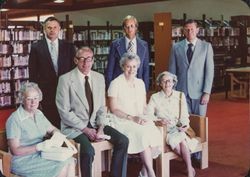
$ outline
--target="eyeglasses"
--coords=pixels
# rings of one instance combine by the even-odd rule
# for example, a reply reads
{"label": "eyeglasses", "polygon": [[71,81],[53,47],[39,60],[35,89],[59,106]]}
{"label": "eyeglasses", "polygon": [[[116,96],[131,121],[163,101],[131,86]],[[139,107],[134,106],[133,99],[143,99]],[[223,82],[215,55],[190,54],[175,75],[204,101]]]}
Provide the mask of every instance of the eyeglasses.
{"label": "eyeglasses", "polygon": [[173,83],[173,80],[169,80],[171,79],[167,80],[162,80],[161,83],[166,84]]}
{"label": "eyeglasses", "polygon": [[87,58],[83,57],[74,57],[78,59],[78,61],[82,62],[86,62],[87,63],[92,62],[94,57],[85,57]]}
{"label": "eyeglasses", "polygon": [[35,97],[27,97],[24,99],[28,102],[36,101],[40,101],[39,96]]}

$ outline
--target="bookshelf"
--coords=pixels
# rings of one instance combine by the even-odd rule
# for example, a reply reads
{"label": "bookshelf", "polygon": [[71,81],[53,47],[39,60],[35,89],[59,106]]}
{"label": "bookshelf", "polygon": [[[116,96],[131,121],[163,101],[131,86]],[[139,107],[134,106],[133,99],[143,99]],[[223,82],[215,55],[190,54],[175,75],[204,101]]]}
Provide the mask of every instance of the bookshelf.
{"label": "bookshelf", "polygon": [[[16,107],[14,106],[20,102],[17,100],[17,96],[20,89],[21,84],[24,82],[28,82],[29,75],[28,72],[28,60],[32,42],[39,40],[41,36],[41,31],[35,30],[33,26],[35,21],[32,26],[20,25],[20,22],[17,22],[17,25],[12,25],[16,22],[9,22],[7,26],[1,28],[0,31],[0,109],[10,108],[11,107]],[[28,24],[32,24],[29,21]]]}
{"label": "bookshelf", "polygon": [[144,40],[148,43],[149,59],[150,57],[149,65],[150,75],[149,73],[150,78],[149,79],[149,83],[150,85],[149,90],[154,90],[155,86],[155,77],[156,79],[155,72],[155,59],[154,40],[154,22],[150,21],[146,22],[139,22],[138,34],[139,38],[140,38]]}
{"label": "bookshelf", "polygon": [[102,26],[91,26],[89,21],[88,23],[87,21],[87,26],[74,26],[73,39],[74,45],[78,48],[82,46],[88,46],[93,50],[95,58],[95,62],[92,69],[103,74],[106,68],[107,64],[107,60],[109,52],[109,48],[112,41],[117,38],[123,36],[123,32],[120,26],[113,26],[107,22],[106,25]]}

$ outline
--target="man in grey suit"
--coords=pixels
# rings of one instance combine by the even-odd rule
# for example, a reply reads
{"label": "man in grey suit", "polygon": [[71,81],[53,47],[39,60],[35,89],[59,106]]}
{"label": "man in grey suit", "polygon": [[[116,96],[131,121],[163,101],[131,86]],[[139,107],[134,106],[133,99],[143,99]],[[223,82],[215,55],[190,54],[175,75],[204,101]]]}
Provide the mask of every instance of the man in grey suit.
{"label": "man in grey suit", "polygon": [[68,137],[73,139],[81,145],[80,155],[81,161],[81,173],[83,177],[90,177],[92,176],[91,172],[93,159],[95,154],[94,149],[91,144],[91,142],[100,140],[102,135],[110,135],[110,142],[114,145],[113,152],[113,156],[111,166],[111,177],[126,177],[127,165],[127,156],[128,140],[126,136],[109,126],[105,126],[106,113],[105,98],[105,83],[103,75],[91,70],[91,68],[94,62],[93,51],[88,47],[83,47],[78,49],[74,58],[74,62],[76,63],[77,67],[59,78],[56,96],[56,103],[61,119],[61,130]]}
{"label": "man in grey suit", "polygon": [[142,79],[144,81],[147,91],[149,88],[149,54],[148,43],[145,41],[136,36],[138,25],[137,19],[134,16],[128,15],[123,20],[122,26],[124,31],[125,36],[122,37],[113,41],[110,47],[110,48],[107,67],[105,73],[106,85],[108,89],[110,82],[118,76],[123,72],[120,66],[120,60],[123,54],[127,52],[131,52],[137,54],[140,58],[141,62],[139,67],[137,71],[137,77]]}
{"label": "man in grey suit", "polygon": [[185,39],[173,45],[171,53],[170,60],[169,71],[172,73],[177,75],[178,81],[176,89],[185,93],[188,105],[189,113],[194,114],[205,116],[211,92],[214,74],[214,70],[213,51],[211,44],[205,41],[198,39],[197,36],[199,29],[196,21],[192,20],[187,20],[184,25],[184,31]]}

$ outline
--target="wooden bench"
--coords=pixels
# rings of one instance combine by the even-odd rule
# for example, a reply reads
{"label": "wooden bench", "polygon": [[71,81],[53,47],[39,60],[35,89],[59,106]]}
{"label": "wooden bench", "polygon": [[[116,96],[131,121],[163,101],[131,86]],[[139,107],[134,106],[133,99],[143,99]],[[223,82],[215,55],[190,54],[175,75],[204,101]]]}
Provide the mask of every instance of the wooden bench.
{"label": "wooden bench", "polygon": [[[196,133],[199,143],[194,152],[201,152],[200,168],[203,169],[208,168],[208,118],[194,115],[190,115],[189,120],[190,118],[190,125],[194,130]],[[179,156],[173,152],[169,146],[166,143],[167,130],[165,126],[158,126],[159,129],[163,135],[163,138],[161,147],[162,153],[156,160],[156,176],[159,177],[170,177],[170,160],[174,159],[179,158]]]}

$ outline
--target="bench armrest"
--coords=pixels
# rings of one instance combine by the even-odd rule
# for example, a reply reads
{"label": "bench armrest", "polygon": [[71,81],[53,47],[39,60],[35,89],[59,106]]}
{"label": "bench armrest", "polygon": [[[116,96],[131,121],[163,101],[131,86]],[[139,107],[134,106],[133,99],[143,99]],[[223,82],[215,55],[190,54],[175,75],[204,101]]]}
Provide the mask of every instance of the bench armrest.
{"label": "bench armrest", "polygon": [[8,177],[10,176],[11,168],[11,156],[12,158],[11,154],[4,151],[0,150],[0,158],[2,161],[3,175],[6,175],[4,176]]}
{"label": "bench armrest", "polygon": [[205,142],[208,141],[208,118],[206,117],[201,116],[197,115],[190,115],[189,120],[190,118],[190,126],[192,127],[196,134],[196,136],[201,138],[201,142]]}

